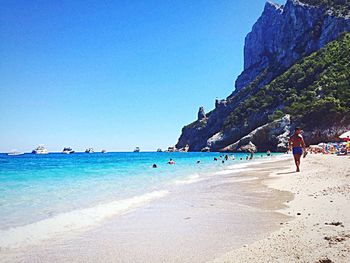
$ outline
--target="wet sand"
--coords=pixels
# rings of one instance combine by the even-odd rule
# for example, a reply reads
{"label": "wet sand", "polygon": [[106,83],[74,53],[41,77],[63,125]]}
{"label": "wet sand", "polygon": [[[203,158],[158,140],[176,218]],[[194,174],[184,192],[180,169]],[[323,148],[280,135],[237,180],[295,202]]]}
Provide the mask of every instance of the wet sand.
{"label": "wet sand", "polygon": [[279,190],[269,187],[264,183],[272,172],[277,172],[281,169],[290,169],[291,159],[253,165],[245,172],[236,173],[234,169],[229,173],[210,176],[199,182],[182,186],[174,185],[170,190],[170,194],[164,198],[128,213],[111,218],[95,228],[74,232],[48,240],[37,245],[1,250],[0,254],[2,262],[207,262],[218,258],[230,251],[264,238],[281,227],[280,223],[287,223],[292,219],[289,215],[276,212],[286,208],[285,204],[293,199],[293,195],[289,191]]}

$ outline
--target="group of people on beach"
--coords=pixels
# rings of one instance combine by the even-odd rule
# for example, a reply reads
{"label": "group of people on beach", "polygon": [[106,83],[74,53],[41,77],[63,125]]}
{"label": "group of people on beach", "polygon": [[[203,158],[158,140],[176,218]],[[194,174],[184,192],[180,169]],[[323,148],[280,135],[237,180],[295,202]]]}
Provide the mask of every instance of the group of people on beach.
{"label": "group of people on beach", "polygon": [[314,154],[328,154],[345,155],[350,154],[350,141],[346,141],[348,142],[337,142],[321,143],[317,145],[310,145],[307,149],[308,152]]}

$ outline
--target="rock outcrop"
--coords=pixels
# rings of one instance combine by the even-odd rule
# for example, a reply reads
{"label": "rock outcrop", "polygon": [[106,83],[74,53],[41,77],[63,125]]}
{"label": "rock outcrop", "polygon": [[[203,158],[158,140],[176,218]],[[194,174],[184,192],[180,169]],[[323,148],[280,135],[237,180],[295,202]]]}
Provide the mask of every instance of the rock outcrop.
{"label": "rock outcrop", "polygon": [[206,118],[206,115],[203,107],[200,107],[198,113],[198,121],[202,120]]}
{"label": "rock outcrop", "polygon": [[279,151],[286,151],[288,147],[288,136],[290,135],[291,125],[290,117],[291,116],[287,115],[282,118],[278,120],[269,123],[257,128],[236,142],[220,150],[221,151],[226,151],[230,152],[243,151],[250,146],[259,146],[259,151],[267,151],[273,149]]}
{"label": "rock outcrop", "polygon": [[[246,36],[244,51],[244,70],[236,81],[236,90],[224,100],[216,99],[214,109],[206,114],[201,107],[198,113],[198,120],[184,127],[181,135],[176,146],[179,149],[188,145],[190,151],[237,151],[252,143],[260,151],[268,150],[275,151],[284,151],[286,143],[286,137],[289,133],[289,128],[293,126],[293,120],[286,121],[287,116],[274,122],[276,112],[285,107],[283,100],[279,105],[261,108],[254,108],[257,101],[245,102],[260,90],[274,82],[278,77],[283,75],[290,67],[313,52],[318,50],[339,37],[342,32],[350,32],[350,21],[349,17],[334,16],[323,8],[307,5],[297,0],[288,0],[284,6],[271,3],[266,3],[263,13],[253,27],[251,32]],[[337,134],[330,132],[316,138],[332,140]],[[340,125],[332,124],[335,130],[340,130],[348,126],[348,119]],[[247,114],[234,111],[238,108],[241,109],[244,102],[243,110],[250,108]],[[305,132],[307,136],[314,136],[314,130],[309,130]],[[277,94],[269,95],[272,103]]]}

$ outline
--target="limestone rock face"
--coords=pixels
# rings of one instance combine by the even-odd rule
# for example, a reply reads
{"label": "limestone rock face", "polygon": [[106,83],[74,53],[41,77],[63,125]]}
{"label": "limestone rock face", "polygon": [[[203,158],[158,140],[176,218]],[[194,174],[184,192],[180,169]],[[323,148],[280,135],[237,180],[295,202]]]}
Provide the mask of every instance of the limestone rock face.
{"label": "limestone rock face", "polygon": [[307,131],[303,134],[307,139],[307,143],[310,144],[317,144],[321,142],[337,141],[339,138],[338,136],[343,133],[350,130],[350,123],[338,122],[331,125],[330,125],[326,123],[323,127],[318,127],[311,131]]}
{"label": "limestone rock face", "polygon": [[289,115],[287,115],[282,118],[259,127],[251,132],[250,133],[234,143],[220,150],[223,151],[231,151],[233,152],[237,151],[241,151],[245,149],[250,145],[258,146],[259,151],[265,151],[270,150],[277,151],[286,151],[288,147],[288,136],[289,138],[291,128],[290,127],[291,124]]}
{"label": "limestone rock face", "polygon": [[[288,115],[277,121],[271,121],[271,116],[279,107],[283,108],[284,105],[279,105],[275,108],[255,109],[233,126],[226,125],[227,119],[232,120],[236,116],[230,116],[233,111],[243,102],[258,92],[260,88],[272,81],[301,59],[318,50],[337,38],[343,32],[350,32],[350,17],[334,17],[331,12],[318,7],[306,5],[298,0],[288,0],[284,6],[267,2],[262,14],[253,27],[251,32],[246,36],[244,51],[244,70],[235,82],[236,90],[224,100],[215,99],[215,108],[206,114],[203,108],[199,109],[197,120],[182,129],[182,133],[176,146],[179,149],[188,145],[190,151],[237,151],[252,144],[260,151],[285,151],[290,129],[293,125]],[[305,135],[313,143],[322,140],[333,140],[339,132],[339,129],[344,129],[348,123],[338,125],[326,124],[333,128],[321,127],[323,131],[317,132],[316,127]],[[254,107],[252,104],[245,107]]]}
{"label": "limestone rock face", "polygon": [[262,85],[272,80],[277,74],[286,69],[303,57],[319,49],[329,42],[335,40],[343,31],[350,31],[350,19],[346,17],[335,17],[327,14],[327,10],[306,5],[296,0],[288,0],[285,6],[283,6],[267,2],[261,16],[254,25],[251,32],[246,36],[244,50],[244,70],[235,83],[236,91],[245,87],[250,83],[265,69],[278,65],[279,69],[275,74],[263,79]]}
{"label": "limestone rock face", "polygon": [[242,146],[236,151],[243,152],[257,152],[257,147],[250,141],[247,145]]}

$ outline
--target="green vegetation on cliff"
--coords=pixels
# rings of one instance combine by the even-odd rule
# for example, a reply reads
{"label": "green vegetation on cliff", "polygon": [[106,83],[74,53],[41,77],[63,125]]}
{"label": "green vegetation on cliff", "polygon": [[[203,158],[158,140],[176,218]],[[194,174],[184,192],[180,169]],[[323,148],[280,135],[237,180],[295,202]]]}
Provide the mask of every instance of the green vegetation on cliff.
{"label": "green vegetation on cliff", "polygon": [[346,16],[350,14],[350,0],[300,0],[300,2],[310,5],[315,6],[321,7],[327,10],[332,10],[334,14],[334,15],[341,16]]}
{"label": "green vegetation on cliff", "polygon": [[281,75],[268,84],[264,86],[257,91],[252,86],[245,91],[246,99],[241,102],[227,117],[224,124],[224,129],[229,129],[233,127],[239,127],[243,125],[248,121],[250,117],[255,115],[268,118],[271,120],[275,119],[285,114],[291,114],[292,118],[299,124],[305,127],[317,126],[342,120],[345,116],[350,119],[350,33],[342,35],[335,41],[328,44],[323,48],[298,62]]}

